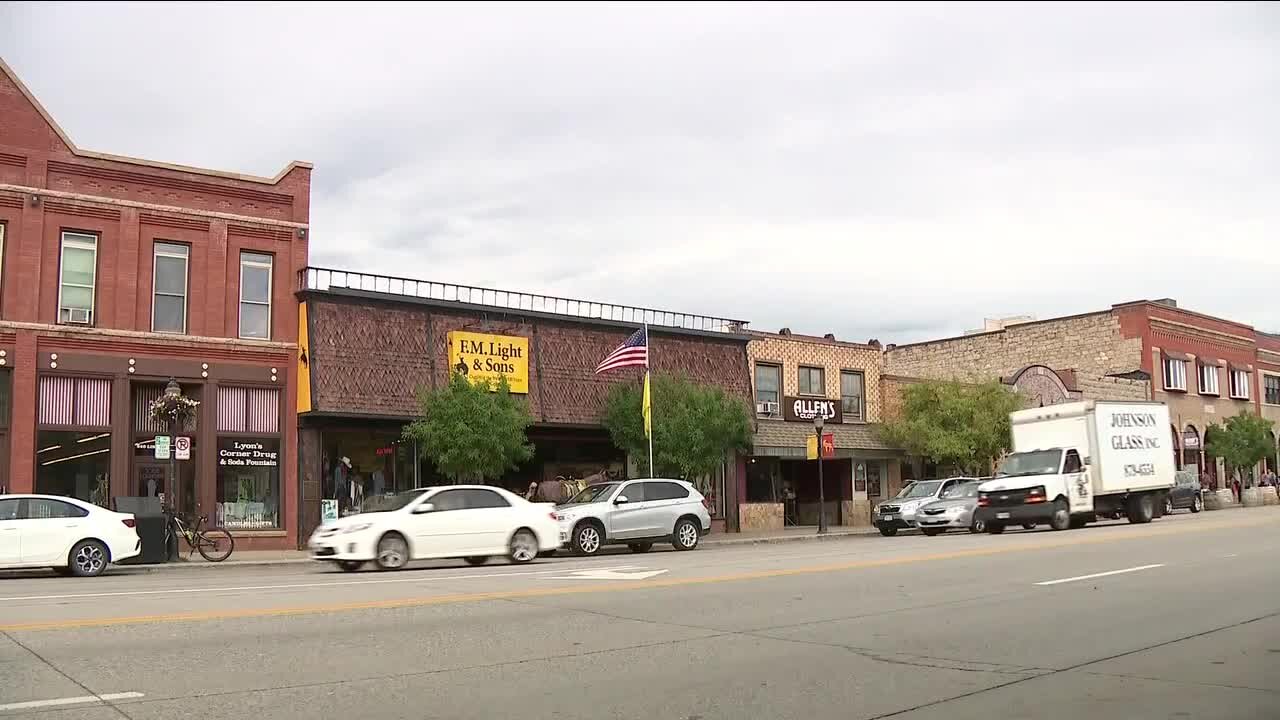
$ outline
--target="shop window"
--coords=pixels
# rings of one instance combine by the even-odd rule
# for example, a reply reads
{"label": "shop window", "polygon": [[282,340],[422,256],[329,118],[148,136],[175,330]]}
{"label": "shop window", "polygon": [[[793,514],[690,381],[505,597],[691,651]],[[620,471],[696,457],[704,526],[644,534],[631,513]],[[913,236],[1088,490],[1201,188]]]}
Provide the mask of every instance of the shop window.
{"label": "shop window", "polygon": [[1250,378],[1250,373],[1246,371],[1232,368],[1230,371],[1230,394],[1233,399],[1247,400],[1250,396],[1249,388]]}
{"label": "shop window", "polygon": [[108,379],[55,376],[43,376],[39,382],[39,421],[41,425],[90,427],[109,427],[111,415],[111,383]]}
{"label": "shop window", "polygon": [[802,366],[798,368],[798,392],[802,395],[810,395],[825,396],[825,382],[824,369],[819,367],[814,367]]}
{"label": "shop window", "polygon": [[280,498],[280,440],[276,438],[220,438],[218,440],[216,524],[229,530],[250,530],[273,529],[281,527]]}
{"label": "shop window", "polygon": [[1187,361],[1182,359],[1169,356],[1165,356],[1163,361],[1164,379],[1164,389],[1186,392]]}
{"label": "shop window", "polygon": [[6,227],[4,223],[0,223],[0,289],[3,289],[3,281],[4,277],[3,273],[4,263],[4,242],[5,238],[4,236]]}
{"label": "shop window", "polygon": [[757,407],[757,414],[766,416],[774,416],[780,414],[780,401],[781,367],[773,364],[757,363],[755,369],[755,387]]}
{"label": "shop window", "polygon": [[273,259],[271,255],[247,252],[241,252],[240,260],[239,338],[269,340],[271,332],[271,302]]}
{"label": "shop window", "polygon": [[1270,375],[1265,375],[1263,379],[1264,381],[1264,402],[1269,405],[1280,405],[1280,376]]}
{"label": "shop window", "polygon": [[95,300],[96,266],[98,239],[96,235],[63,231],[61,245],[58,322],[67,324],[92,325]]}
{"label": "shop window", "polygon": [[279,390],[275,388],[261,388],[226,386],[219,386],[217,397],[217,428],[219,432],[237,432],[273,434],[278,433],[279,423]]}
{"label": "shop window", "polygon": [[108,506],[110,487],[111,434],[104,432],[78,432],[40,430],[37,435],[35,493],[39,494],[68,496],[103,506]]}
{"label": "shop window", "polygon": [[153,332],[186,333],[189,254],[189,247],[181,244],[158,242],[154,245],[153,260],[154,264],[152,326]]}
{"label": "shop window", "polygon": [[864,419],[864,373],[857,371],[841,370],[841,396],[842,414],[845,421],[860,421]]}
{"label": "shop window", "polygon": [[0,370],[0,430],[6,430],[10,427],[12,402],[12,377],[10,371],[6,370]]}
{"label": "shop window", "polygon": [[416,460],[413,443],[404,441],[398,429],[393,431],[330,430],[324,433],[322,493],[322,511],[328,510],[325,517],[336,518],[358,508],[372,498],[411,490],[419,485],[415,470]]}

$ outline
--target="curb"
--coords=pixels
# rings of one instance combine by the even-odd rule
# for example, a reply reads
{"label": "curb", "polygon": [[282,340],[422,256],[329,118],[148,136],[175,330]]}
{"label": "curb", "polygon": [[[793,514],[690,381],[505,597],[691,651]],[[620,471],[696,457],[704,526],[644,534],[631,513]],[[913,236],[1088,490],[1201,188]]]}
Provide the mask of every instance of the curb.
{"label": "curb", "polygon": [[873,531],[869,532],[842,532],[820,535],[816,533],[810,534],[801,534],[786,536],[772,536],[753,538],[727,538],[722,540],[704,541],[704,545],[708,547],[714,547],[748,545],[773,544],[813,541],[827,541],[877,536],[878,532]]}

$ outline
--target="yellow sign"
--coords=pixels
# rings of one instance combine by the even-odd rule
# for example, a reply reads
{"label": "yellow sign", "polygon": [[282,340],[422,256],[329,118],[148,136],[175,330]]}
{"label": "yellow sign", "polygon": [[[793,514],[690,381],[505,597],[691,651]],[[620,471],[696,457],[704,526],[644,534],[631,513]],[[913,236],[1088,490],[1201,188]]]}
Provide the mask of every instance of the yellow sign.
{"label": "yellow sign", "polygon": [[298,349],[298,361],[297,413],[305,413],[312,410],[311,386],[309,347],[309,340],[306,302],[302,302],[299,306]]}
{"label": "yellow sign", "polygon": [[513,394],[528,394],[529,342],[526,337],[482,334],[459,331],[448,332],[448,355],[451,371],[464,373],[472,382],[488,381],[496,387],[500,378],[505,376]]}
{"label": "yellow sign", "polygon": [[816,460],[818,456],[817,447],[818,449],[817,436],[811,435],[806,438],[806,458],[810,460]]}

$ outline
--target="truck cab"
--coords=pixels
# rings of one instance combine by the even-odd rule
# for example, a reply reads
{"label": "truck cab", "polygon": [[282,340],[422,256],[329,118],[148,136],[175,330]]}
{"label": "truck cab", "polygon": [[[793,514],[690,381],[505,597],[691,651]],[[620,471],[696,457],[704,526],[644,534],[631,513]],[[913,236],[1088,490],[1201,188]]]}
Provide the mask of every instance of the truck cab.
{"label": "truck cab", "polygon": [[1001,463],[993,479],[980,485],[975,518],[985,523],[988,533],[999,534],[1009,525],[1047,524],[1056,529],[1082,525],[1086,515],[1093,512],[1091,485],[1084,459],[1079,448],[1044,448],[1009,454]]}

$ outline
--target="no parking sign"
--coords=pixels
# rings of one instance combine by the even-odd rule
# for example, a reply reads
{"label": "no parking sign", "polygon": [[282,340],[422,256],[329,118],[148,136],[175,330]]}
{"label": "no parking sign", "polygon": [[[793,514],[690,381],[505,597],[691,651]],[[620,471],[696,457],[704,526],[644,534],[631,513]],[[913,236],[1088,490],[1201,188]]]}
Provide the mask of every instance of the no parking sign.
{"label": "no parking sign", "polygon": [[191,453],[191,438],[186,436],[180,436],[175,439],[174,448],[175,458],[179,460],[189,460]]}

